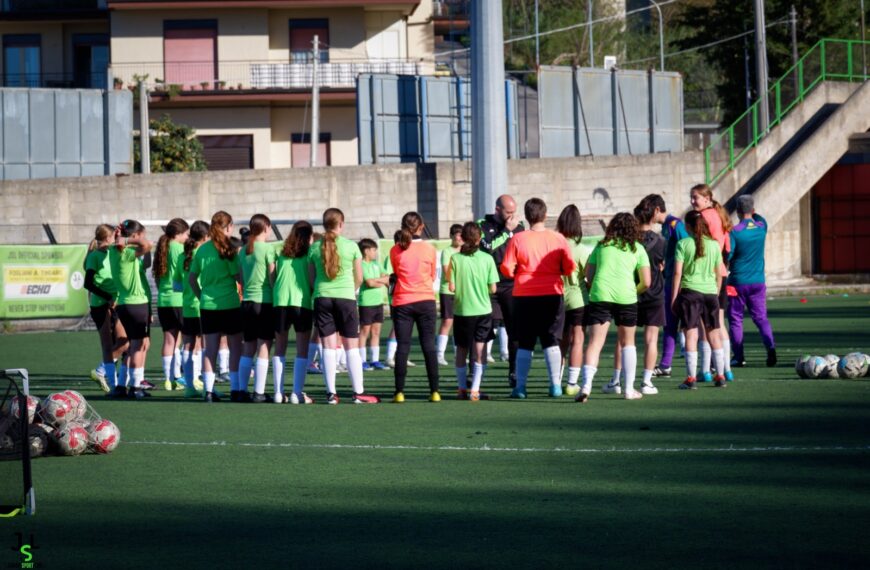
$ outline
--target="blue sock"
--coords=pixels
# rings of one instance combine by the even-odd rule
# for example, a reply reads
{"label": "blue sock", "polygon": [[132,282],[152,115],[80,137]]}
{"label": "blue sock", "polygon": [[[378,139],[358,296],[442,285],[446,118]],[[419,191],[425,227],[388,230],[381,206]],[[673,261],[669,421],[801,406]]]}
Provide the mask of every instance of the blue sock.
{"label": "blue sock", "polygon": [[525,392],[527,380],[531,366],[532,360],[532,352],[524,349],[520,349],[517,351],[516,362],[516,388],[521,391]]}

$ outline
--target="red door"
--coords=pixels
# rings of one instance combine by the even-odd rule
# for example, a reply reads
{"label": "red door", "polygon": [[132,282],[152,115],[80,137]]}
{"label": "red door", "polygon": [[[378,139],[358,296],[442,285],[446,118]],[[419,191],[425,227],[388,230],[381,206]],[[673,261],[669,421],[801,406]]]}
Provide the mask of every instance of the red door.
{"label": "red door", "polygon": [[812,190],[812,194],[815,217],[815,233],[817,252],[817,272],[824,274],[870,273],[870,226],[865,222],[870,216],[870,164],[838,164],[821,179]]}

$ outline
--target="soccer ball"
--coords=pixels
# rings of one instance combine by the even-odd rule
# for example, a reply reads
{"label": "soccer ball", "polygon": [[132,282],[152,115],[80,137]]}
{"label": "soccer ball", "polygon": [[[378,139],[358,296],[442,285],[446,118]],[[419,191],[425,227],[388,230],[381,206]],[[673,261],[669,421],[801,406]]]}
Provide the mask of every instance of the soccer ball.
{"label": "soccer ball", "polygon": [[804,367],[804,373],[806,378],[813,379],[821,378],[825,373],[828,367],[828,362],[824,357],[818,356],[814,356],[805,362]]}
{"label": "soccer ball", "polygon": [[808,355],[802,355],[795,363],[795,370],[800,378],[806,378],[805,370],[805,366],[806,362],[813,358],[812,356]]}
{"label": "soccer ball", "polygon": [[29,430],[30,454],[31,458],[41,457],[48,451],[48,432],[39,426],[35,426]]}
{"label": "soccer ball", "polygon": [[18,396],[12,399],[11,409],[11,413],[14,418],[20,419],[22,414],[22,404],[26,401],[27,414],[28,418],[28,423],[33,423],[34,418],[39,401],[38,399],[32,396]]}
{"label": "soccer ball", "polygon": [[824,356],[827,363],[826,377],[834,379],[839,378],[839,374],[837,369],[840,358],[837,355],[831,354]]}
{"label": "soccer ball", "polygon": [[116,425],[109,420],[104,419],[89,426],[88,432],[90,447],[97,453],[102,454],[106,454],[110,453],[119,445],[121,437],[120,432]]}
{"label": "soccer ball", "polygon": [[69,418],[71,420],[82,419],[86,414],[87,408],[85,398],[79,392],[72,390],[67,390],[62,393],[70,400],[72,408],[71,414]]}
{"label": "soccer ball", "polygon": [[74,422],[68,422],[55,432],[54,438],[62,454],[70,456],[82,454],[87,449],[88,441],[88,435],[84,428],[80,425]]}
{"label": "soccer ball", "polygon": [[838,372],[840,377],[854,379],[862,376],[867,373],[868,364],[863,354],[859,353],[849,353],[840,359],[838,366]]}
{"label": "soccer ball", "polygon": [[73,405],[69,398],[63,393],[54,393],[46,397],[42,404],[42,414],[45,421],[50,424],[59,425],[64,423],[73,418]]}

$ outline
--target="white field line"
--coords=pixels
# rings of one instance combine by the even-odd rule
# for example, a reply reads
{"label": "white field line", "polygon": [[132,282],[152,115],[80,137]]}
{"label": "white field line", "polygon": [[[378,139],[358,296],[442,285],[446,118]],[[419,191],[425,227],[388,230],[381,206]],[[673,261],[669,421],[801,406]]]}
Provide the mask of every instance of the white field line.
{"label": "white field line", "polygon": [[702,448],[698,447],[596,448],[568,448],[562,447],[548,448],[526,447],[493,447],[485,444],[481,446],[430,446],[366,444],[262,443],[228,442],[224,441],[196,442],[151,441],[125,441],[124,444],[166,446],[268,448],[283,449],[327,449],[350,450],[379,450],[469,452],[581,454],[682,454],[705,453],[762,453],[817,452],[870,452],[870,445],[856,446],[757,446],[739,447],[735,446]]}

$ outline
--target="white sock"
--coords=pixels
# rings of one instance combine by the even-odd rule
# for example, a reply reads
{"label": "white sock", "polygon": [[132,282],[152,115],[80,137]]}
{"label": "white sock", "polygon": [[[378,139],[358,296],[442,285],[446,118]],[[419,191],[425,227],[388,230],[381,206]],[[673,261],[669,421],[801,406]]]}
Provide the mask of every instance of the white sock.
{"label": "white sock", "polygon": [[544,349],[544,354],[550,380],[550,386],[561,385],[561,351],[559,346],[555,345]]}
{"label": "white sock", "polygon": [[125,387],[129,385],[129,370],[126,364],[122,363],[119,368],[118,380],[116,385]]}
{"label": "white sock", "polygon": [[284,391],[284,379],[285,357],[277,356],[273,356],[272,360],[274,394],[282,394]]}
{"label": "white sock", "polygon": [[173,356],[162,356],[162,362],[164,377],[167,381],[172,379],[172,374]]}
{"label": "white sock", "polygon": [[116,382],[116,377],[115,362],[108,362],[106,363],[102,363],[104,372],[103,372],[110,390],[114,389]]}
{"label": "white sock", "polygon": [[338,348],[336,351],[337,362],[337,366],[347,368],[347,359],[348,355],[346,350],[342,348]]}
{"label": "white sock", "polygon": [[473,375],[471,391],[479,393],[484,371],[484,367],[482,364],[474,362],[473,367]]}
{"label": "white sock", "polygon": [[238,369],[239,385],[238,390],[247,392],[251,373],[253,366],[253,357],[241,356]]}
{"label": "white sock", "polygon": [[362,362],[366,362],[366,348],[367,347],[363,346],[358,348],[358,351],[362,360]]}
{"label": "white sock", "polygon": [[686,350],[686,341],[685,332],[681,331],[679,334],[679,338],[681,350],[681,353],[685,354]]}
{"label": "white sock", "polygon": [[256,358],[254,363],[255,369],[254,391],[258,394],[265,394],[268,373],[269,365],[269,358]]}
{"label": "white sock", "polygon": [[293,392],[299,395],[303,392],[306,375],[306,371],[308,363],[308,359],[296,357],[294,361],[293,379],[294,377],[293,386]]}
{"label": "white sock", "polygon": [[397,349],[397,341],[391,338],[387,340],[387,360],[392,362],[395,358],[395,356]]}
{"label": "white sock", "polygon": [[192,358],[193,360],[193,381],[201,377],[202,371],[202,363],[203,355],[202,351],[193,352]]}
{"label": "white sock", "polygon": [[458,389],[463,390],[468,390],[467,375],[467,367],[463,366],[461,367],[456,367],[455,370],[457,379],[457,383]]}
{"label": "white sock", "polygon": [[491,340],[486,343],[486,350],[487,358],[489,358],[492,356],[492,352],[493,340]]}
{"label": "white sock", "polygon": [[144,368],[132,368],[131,371],[132,371],[133,385],[134,389],[137,389],[141,387],[141,384],[144,379]]}
{"label": "white sock", "polygon": [[321,351],[323,376],[325,386],[327,393],[336,394],[336,350],[324,348]]}
{"label": "white sock", "polygon": [[178,378],[182,376],[182,355],[180,350],[175,349],[173,356],[173,379]]}
{"label": "white sock", "polygon": [[706,341],[699,341],[698,350],[701,363],[701,373],[711,373],[711,366],[712,350],[710,344]]}
{"label": "white sock", "polygon": [[644,369],[643,374],[643,384],[647,385],[651,384],[652,380],[653,370],[648,369]]}
{"label": "white sock", "polygon": [[578,381],[580,375],[581,369],[580,367],[568,367],[568,385],[577,385]]}
{"label": "white sock", "polygon": [[614,371],[610,384],[615,385],[616,385],[620,384],[622,376],[622,369],[616,368]]}
{"label": "white sock", "polygon": [[717,371],[717,375],[721,376],[724,375],[724,362],[725,358],[724,354],[724,350],[720,348],[721,349],[712,350],[712,359]]}
{"label": "white sock", "polygon": [[[235,372],[229,372],[231,390],[236,391],[242,391],[243,389],[240,379],[238,370]],[[247,381],[244,386],[244,391],[247,391]],[[212,390],[207,389],[208,392]]]}
{"label": "white sock", "polygon": [[724,375],[724,372],[731,370],[730,359],[731,361],[731,345],[729,336],[723,332],[723,337],[722,348],[724,357],[723,364],[723,369],[719,373]]}
{"label": "white sock", "polygon": [[439,360],[444,359],[448,342],[448,336],[439,334],[437,337],[436,342],[437,356]]}
{"label": "white sock", "polygon": [[698,351],[687,351],[685,359],[686,361],[686,366],[687,376],[691,378],[696,378],[697,371],[698,357]]}
{"label": "white sock", "polygon": [[586,394],[590,394],[592,389],[592,385],[594,377],[597,371],[597,367],[595,367],[588,365],[584,365],[582,368],[582,374],[583,382],[582,386],[581,391]]}
{"label": "white sock", "polygon": [[214,388],[215,378],[215,373],[213,372],[204,371],[202,375],[203,377],[204,387],[207,392],[213,392]]}
{"label": "white sock", "polygon": [[106,370],[105,365],[102,361],[95,368],[95,370],[98,374],[106,376]]}
{"label": "white sock", "polygon": [[380,358],[380,349],[379,345],[375,345],[377,346],[371,346],[370,348],[371,358],[371,362],[379,362]]}
{"label": "white sock", "polygon": [[308,349],[308,355],[307,362],[313,364],[316,360],[318,354],[321,350],[321,345],[317,343],[311,342],[310,341]]}
{"label": "white sock", "polygon": [[364,378],[362,364],[362,359],[359,350],[347,350],[347,366],[352,385],[353,391],[356,394],[360,394],[364,393]]}
{"label": "white sock", "polygon": [[220,349],[218,352],[218,374],[225,374],[229,372],[229,363],[230,353],[229,349]]}
{"label": "white sock", "polygon": [[525,391],[528,377],[531,366],[532,352],[525,349],[519,349],[517,353],[516,362],[516,389],[520,391]]}
{"label": "white sock", "polygon": [[500,354],[506,358],[509,354],[509,342],[506,327],[502,326],[498,328],[498,335],[500,351]]}
{"label": "white sock", "polygon": [[625,385],[624,389],[626,393],[634,391],[634,387],[636,374],[637,360],[637,355],[636,346],[624,346],[621,351],[622,360],[624,373]]}

